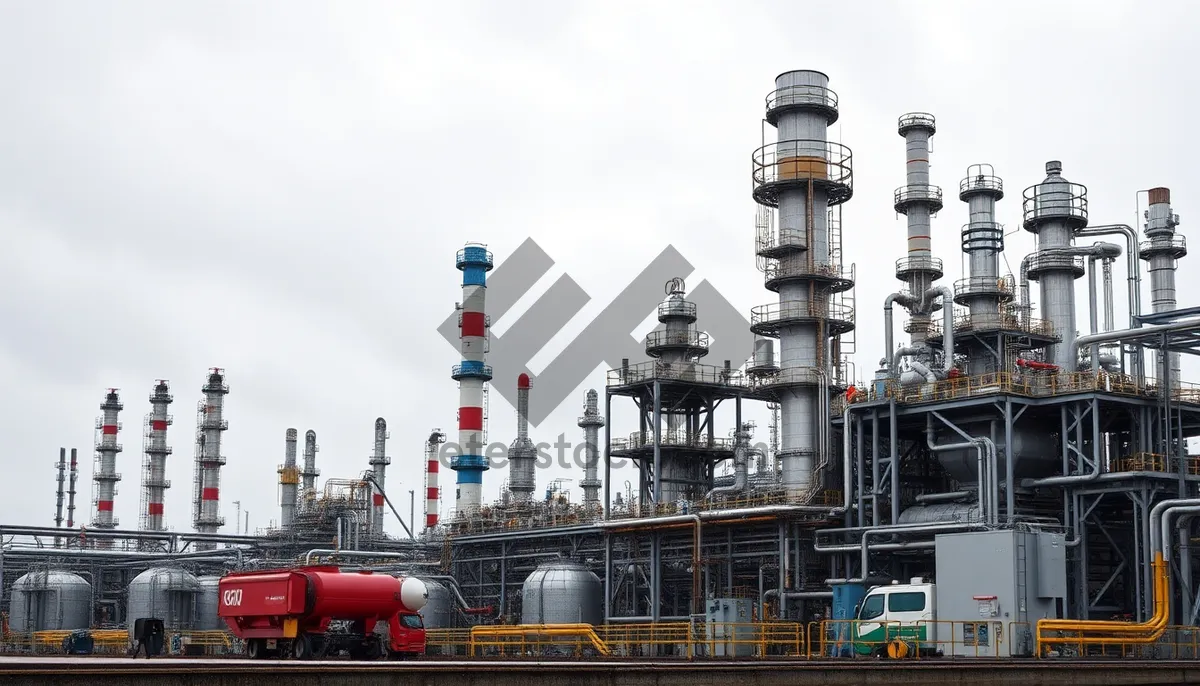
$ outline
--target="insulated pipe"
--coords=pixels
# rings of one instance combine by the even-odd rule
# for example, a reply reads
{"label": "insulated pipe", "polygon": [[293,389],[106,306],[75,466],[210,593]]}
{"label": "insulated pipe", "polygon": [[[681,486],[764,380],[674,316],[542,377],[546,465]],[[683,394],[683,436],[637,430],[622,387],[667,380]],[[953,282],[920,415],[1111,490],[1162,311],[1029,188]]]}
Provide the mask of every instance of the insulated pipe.
{"label": "insulated pipe", "polygon": [[910,366],[913,371],[923,376],[928,383],[934,383],[938,381],[937,375],[924,364],[917,360],[910,361]]}
{"label": "insulated pipe", "polygon": [[947,375],[954,367],[954,321],[953,292],[948,286],[936,286],[925,292],[922,298],[922,310],[926,309],[930,297],[939,293],[942,297],[943,323],[943,348],[944,354],[943,373]]}
{"label": "insulated pipe", "polygon": [[1192,317],[1167,324],[1151,325],[1136,328],[1107,332],[1079,337],[1075,342],[1076,350],[1091,343],[1124,342],[1138,341],[1145,338],[1151,338],[1161,334],[1193,330],[1200,330],[1200,317]]}
{"label": "insulated pipe", "polygon": [[312,558],[315,557],[319,558],[324,556],[351,557],[375,559],[405,559],[405,565],[428,567],[441,567],[441,561],[428,562],[420,561],[411,561],[407,559],[412,557],[412,553],[400,553],[369,551],[359,551],[324,549],[310,549],[304,556],[304,566],[313,565]]}
{"label": "insulated pipe", "polygon": [[962,531],[983,529],[987,526],[982,523],[965,524],[956,522],[957,523],[941,523],[906,526],[890,526],[879,528],[869,528],[863,531],[860,546],[861,556],[860,560],[862,576],[866,578],[869,574],[869,538],[876,535],[918,533]]}
{"label": "insulated pipe", "polygon": [[990,475],[993,471],[988,468],[988,459],[996,456],[994,445],[990,439],[982,437],[973,437],[968,441],[952,444],[940,445],[936,443],[932,414],[927,419],[926,435],[928,448],[934,452],[944,452],[953,450],[976,449],[977,455],[978,508],[981,517],[985,518],[990,524],[995,524],[998,517],[998,512],[994,517],[992,507],[992,501],[997,500],[991,496]]}
{"label": "insulated pipe", "polygon": [[736,435],[733,460],[735,468],[735,474],[734,483],[728,486],[716,487],[710,490],[705,496],[705,500],[711,499],[713,496],[739,493],[745,490],[747,482],[748,468],[748,460],[747,449],[751,435],[748,425],[743,425]]}
{"label": "insulated pipe", "polygon": [[[1129,327],[1134,328],[1138,327],[1138,317],[1141,313],[1141,284],[1140,267],[1138,263],[1138,243],[1136,230],[1126,224],[1112,224],[1081,228],[1076,231],[1076,235],[1080,237],[1089,237],[1113,235],[1119,234],[1124,236],[1126,244],[1128,296],[1130,321]],[[1141,353],[1137,351],[1135,359],[1135,369],[1131,370],[1135,379],[1139,384],[1143,382],[1144,372],[1141,362]]]}
{"label": "insulated pipe", "polygon": [[[911,307],[914,303],[914,299],[909,293],[897,292],[886,296],[884,304],[884,316],[885,360],[898,360],[897,353],[894,347],[893,303],[898,303],[907,308]],[[896,376],[896,369],[898,361],[891,363],[889,370],[892,376]]]}
{"label": "insulated pipe", "polygon": [[[1027,480],[1023,482],[1024,486],[1032,488],[1072,485],[1093,481],[1100,477],[1102,468],[1098,453],[1099,449],[1098,442],[1100,435],[1100,419],[1097,406],[1093,405],[1092,410],[1093,450],[1093,462],[1091,472],[1081,475],[1067,475],[1034,480]],[[1088,336],[1077,339],[1076,345],[1088,338]],[[1064,434],[1061,440],[1066,441],[1068,437]]]}
{"label": "insulated pipe", "polygon": [[910,356],[919,355],[928,351],[928,347],[923,344],[909,346],[904,346],[896,350],[891,358],[891,369],[894,375],[904,357]]}

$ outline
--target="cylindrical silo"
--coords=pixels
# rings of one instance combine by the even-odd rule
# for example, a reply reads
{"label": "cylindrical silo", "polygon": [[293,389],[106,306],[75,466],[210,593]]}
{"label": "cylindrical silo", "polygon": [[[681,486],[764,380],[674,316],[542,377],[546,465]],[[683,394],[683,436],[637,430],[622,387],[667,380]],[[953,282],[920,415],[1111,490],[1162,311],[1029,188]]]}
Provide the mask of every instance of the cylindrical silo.
{"label": "cylindrical silo", "polygon": [[567,561],[556,561],[540,565],[524,582],[522,594],[522,624],[559,624],[582,623],[598,625],[603,623],[603,586],[598,576],[579,563]]}
{"label": "cylindrical silo", "polygon": [[423,620],[424,627],[427,629],[452,628],[455,607],[453,594],[445,585],[437,581],[422,579],[426,587],[427,593],[427,600],[425,605],[419,612]]}
{"label": "cylindrical silo", "polygon": [[131,633],[136,620],[142,618],[162,619],[165,629],[192,629],[196,621],[198,597],[201,591],[201,585],[195,576],[183,569],[160,567],[146,570],[132,580],[128,588],[127,622]]}
{"label": "cylindrical silo", "polygon": [[9,613],[10,630],[15,633],[55,630],[72,630],[88,628],[90,624],[92,596],[92,585],[79,575],[59,570],[31,572],[20,577],[13,583]]}

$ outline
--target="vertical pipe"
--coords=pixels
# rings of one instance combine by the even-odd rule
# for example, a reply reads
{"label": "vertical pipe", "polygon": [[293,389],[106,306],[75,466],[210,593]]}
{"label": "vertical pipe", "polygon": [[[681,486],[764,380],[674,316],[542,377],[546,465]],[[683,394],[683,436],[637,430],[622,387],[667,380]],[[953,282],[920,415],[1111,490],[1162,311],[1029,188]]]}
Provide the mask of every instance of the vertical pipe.
{"label": "vertical pipe", "polygon": [[[115,529],[118,523],[113,515],[114,497],[117,483],[121,478],[116,469],[116,456],[124,448],[118,443],[119,413],[123,408],[117,389],[108,389],[105,399],[100,408],[103,413],[96,423],[97,434],[96,447],[97,452],[96,467],[93,478],[96,495],[96,509],[92,526],[101,529]],[[111,540],[100,540],[100,547],[110,547]]]}
{"label": "vertical pipe", "polygon": [[[856,446],[857,456],[856,468],[857,472],[856,490],[858,494],[857,501],[857,526],[865,526],[865,508],[863,500],[863,495],[865,488],[865,437],[863,427],[863,414],[859,413],[856,418],[857,442]],[[852,415],[847,411],[843,416],[843,421],[850,422]],[[842,487],[846,489],[850,488],[849,474],[846,474],[847,480]],[[850,513],[845,513],[848,518]]]}
{"label": "vertical pipe", "polygon": [[63,508],[65,492],[66,466],[67,468],[66,455],[66,448],[60,448],[60,459],[57,466],[56,508],[55,521],[55,527],[61,527],[63,520]]}
{"label": "vertical pipe", "polygon": [[898,470],[900,458],[899,454],[896,403],[894,398],[889,401],[890,420],[889,425],[889,450],[891,455],[890,460],[890,498],[891,518],[890,523],[895,524],[899,523],[900,498],[899,493],[899,477]]}
{"label": "vertical pipe", "polygon": [[880,523],[879,518],[878,497],[881,486],[880,481],[880,450],[879,413],[878,409],[873,409],[871,414],[872,432],[871,462],[872,478],[871,509],[871,525],[877,527]]}
{"label": "vertical pipe", "polygon": [[[580,483],[583,493],[584,506],[590,512],[594,512],[600,508],[599,482],[598,475],[599,451],[598,434],[599,428],[605,425],[605,419],[599,414],[597,390],[589,389],[586,395],[585,405],[583,415],[577,420],[577,426],[583,428],[585,445],[584,478]],[[607,500],[607,487],[604,495]],[[608,476],[606,468],[606,481]]]}
{"label": "vertical pipe", "polygon": [[530,503],[535,486],[535,462],[537,455],[536,447],[529,437],[528,428],[529,402],[531,383],[529,375],[522,372],[517,378],[517,434],[508,450],[509,470],[509,489],[515,503]]}
{"label": "vertical pipe", "polygon": [[1011,525],[1015,520],[1015,470],[1013,450],[1013,441],[1014,419],[1013,419],[1011,398],[1006,397],[1004,407],[1005,434],[1006,504],[1006,521]]}
{"label": "vertical pipe", "polygon": [[385,419],[380,417],[375,420],[374,429],[374,441],[373,452],[369,462],[372,469],[373,480],[372,491],[372,510],[369,530],[376,535],[382,536],[384,529],[384,517],[386,468],[390,463],[390,457],[386,455],[386,442],[389,436]]}
{"label": "vertical pipe", "polygon": [[485,313],[486,275],[493,267],[492,255],[483,245],[469,244],[457,253],[455,266],[462,271],[462,285],[463,297],[460,328],[462,362],[452,369],[452,378],[459,383],[458,439],[457,454],[452,458],[451,468],[457,472],[456,511],[459,517],[474,517],[481,506],[483,472],[490,468],[485,454],[486,430],[484,419],[484,385],[493,378],[491,368],[485,364],[489,323]]}
{"label": "vertical pipe", "polygon": [[75,523],[74,518],[75,507],[76,485],[78,477],[77,448],[72,448],[70,452],[70,471],[68,489],[67,521],[66,524],[68,528],[73,528]]}
{"label": "vertical pipe", "polygon": [[297,447],[298,431],[294,428],[288,428],[285,433],[285,459],[280,471],[281,494],[280,499],[281,528],[287,530],[292,528],[297,504],[297,488],[299,480],[299,473],[297,467]]}
{"label": "vertical pipe", "polygon": [[[197,531],[201,533],[215,533],[225,522],[220,513],[219,501],[220,481],[220,470],[227,460],[221,453],[222,434],[228,429],[228,423],[223,417],[224,397],[230,392],[225,380],[224,369],[210,368],[201,390],[205,397],[199,404],[197,423],[196,469],[197,473],[195,498],[196,508],[194,523]],[[216,544],[205,542],[195,544],[198,550],[213,550]],[[235,532],[239,527],[240,522],[235,522]]]}
{"label": "vertical pipe", "polygon": [[612,513],[611,509],[612,505],[611,500],[611,482],[612,478],[611,469],[611,422],[606,420],[610,417],[611,409],[611,396],[606,388],[605,410],[604,415],[606,419],[604,426],[605,433],[604,446],[604,464],[605,474],[603,482],[604,494],[604,519],[610,519]]}
{"label": "vertical pipe", "polygon": [[[661,396],[661,382],[656,379],[653,383],[653,401],[652,414],[654,439],[653,450],[653,504],[656,506],[661,503],[661,441],[662,419]],[[657,506],[653,511],[657,514]]]}

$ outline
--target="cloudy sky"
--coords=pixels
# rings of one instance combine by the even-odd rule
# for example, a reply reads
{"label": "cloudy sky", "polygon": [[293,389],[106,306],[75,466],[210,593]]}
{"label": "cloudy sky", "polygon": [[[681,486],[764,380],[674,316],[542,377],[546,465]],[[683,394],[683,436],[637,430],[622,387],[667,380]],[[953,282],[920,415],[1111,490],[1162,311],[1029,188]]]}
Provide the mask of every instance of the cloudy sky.
{"label": "cloudy sky", "polygon": [[[78,520],[89,521],[93,423],[106,387],[120,388],[126,405],[116,512],[123,527],[137,525],[143,418],[154,379],[169,379],[175,394],[166,514],[170,527],[189,530],[195,407],[207,367],[224,367],[230,384],[221,507],[231,521],[238,499],[255,529],[278,519],[277,470],[287,427],[317,430],[323,476],[351,477],[367,467],[374,418],[384,416],[391,427],[389,486],[407,516],[408,489],[423,489],[422,441],[432,427],[453,428],[458,393],[447,373],[459,354],[435,332],[461,295],[453,254],[465,241],[486,241],[498,261],[531,236],[556,262],[535,291],[568,272],[592,300],[530,364],[537,372],[668,244],[696,266],[688,285],[705,279],[741,310],[772,300],[755,268],[749,156],[760,143],[764,99],[779,72],[807,67],[829,73],[843,113],[829,135],[854,149],[855,194],[842,215],[847,257],[858,264],[859,373],[868,377],[882,351],[881,302],[896,287],[891,266],[904,248],[904,221],[891,210],[891,191],[905,180],[897,115],[919,109],[939,118],[932,159],[935,184],[954,189],[969,163],[991,162],[1010,190],[999,218],[1011,227],[1006,264],[1014,271],[1033,240],[1018,230],[1020,189],[1042,179],[1045,160],[1062,159],[1068,179],[1089,186],[1092,223],[1136,222],[1137,190],[1171,186],[1185,234],[1200,215],[1192,190],[1200,186],[1200,146],[1192,122],[1200,92],[1194,36],[1200,8],[1189,2],[566,2],[287,2],[0,3],[0,300],[4,497],[0,499],[0,522],[52,525],[58,448],[78,446],[82,455]],[[953,198],[935,221],[935,251],[946,260],[948,282],[959,277],[958,235],[967,208]],[[533,431],[535,440],[578,439],[575,421],[587,387],[604,387],[599,366],[569,401]],[[516,412],[493,393],[491,440],[511,441]],[[1200,285],[1200,276],[1186,268],[1178,273],[1182,304]],[[485,497],[495,497],[504,474],[485,476]],[[623,412],[613,434],[637,430],[631,413]],[[582,475],[542,469],[538,488],[553,478]],[[502,335],[518,308],[493,328]]]}

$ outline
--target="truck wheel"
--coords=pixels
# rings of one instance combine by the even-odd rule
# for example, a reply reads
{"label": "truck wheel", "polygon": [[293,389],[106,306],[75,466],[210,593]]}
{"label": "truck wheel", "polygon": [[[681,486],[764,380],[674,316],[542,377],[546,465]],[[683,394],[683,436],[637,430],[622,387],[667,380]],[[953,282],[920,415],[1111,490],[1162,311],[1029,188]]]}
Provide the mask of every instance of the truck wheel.
{"label": "truck wheel", "polygon": [[261,639],[249,639],[246,644],[246,649],[247,657],[251,659],[259,659],[263,657],[264,650]]}
{"label": "truck wheel", "polygon": [[292,657],[298,660],[307,660],[312,658],[312,647],[310,638],[307,634],[302,634],[292,641]]}
{"label": "truck wheel", "polygon": [[377,637],[369,638],[365,651],[365,658],[369,660],[378,660],[384,653],[383,647],[380,641]]}

